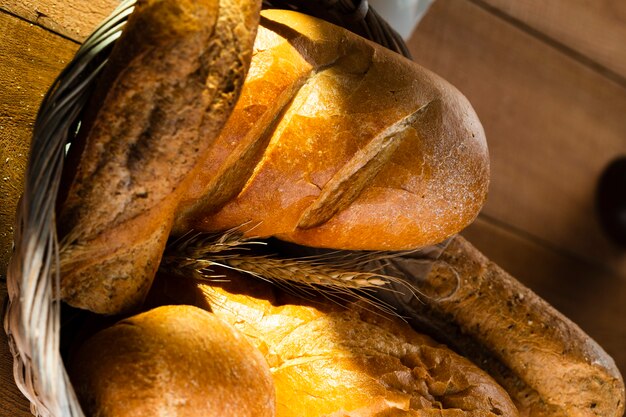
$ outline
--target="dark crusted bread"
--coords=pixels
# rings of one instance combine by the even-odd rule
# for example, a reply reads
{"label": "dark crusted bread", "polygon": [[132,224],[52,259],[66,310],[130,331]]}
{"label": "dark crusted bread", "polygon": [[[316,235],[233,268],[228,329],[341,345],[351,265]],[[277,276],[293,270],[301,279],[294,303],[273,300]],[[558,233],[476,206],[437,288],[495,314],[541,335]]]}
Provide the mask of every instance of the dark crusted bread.
{"label": "dark crusted bread", "polygon": [[454,237],[426,277],[421,278],[412,271],[421,271],[422,263],[409,257],[393,258],[385,272],[397,276],[403,274],[426,296],[418,300],[389,301],[396,305],[404,304],[415,325],[440,339],[488,371],[511,395],[523,416],[542,417],[622,417],[624,410],[624,385],[622,377],[613,360],[596,342],[571,321],[488,259],[462,237]]}
{"label": "dark crusted bread", "polygon": [[73,155],[78,166],[70,166],[66,172],[71,179],[68,191],[60,203],[59,228],[63,240],[61,251],[62,297],[68,304],[101,313],[115,313],[129,309],[141,302],[149,288],[159,263],[173,220],[173,214],[192,174],[226,121],[238,96],[247,71],[257,26],[260,1],[232,0],[139,0],[112,53],[86,115]]}

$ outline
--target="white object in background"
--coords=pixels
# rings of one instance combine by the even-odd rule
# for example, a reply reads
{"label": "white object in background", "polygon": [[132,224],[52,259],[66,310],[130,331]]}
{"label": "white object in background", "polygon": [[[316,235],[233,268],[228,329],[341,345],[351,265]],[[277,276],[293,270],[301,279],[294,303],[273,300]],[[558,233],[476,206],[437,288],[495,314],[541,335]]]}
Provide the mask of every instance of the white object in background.
{"label": "white object in background", "polygon": [[419,21],[426,12],[434,0],[369,0],[368,3],[378,13],[401,35],[403,39],[408,40]]}

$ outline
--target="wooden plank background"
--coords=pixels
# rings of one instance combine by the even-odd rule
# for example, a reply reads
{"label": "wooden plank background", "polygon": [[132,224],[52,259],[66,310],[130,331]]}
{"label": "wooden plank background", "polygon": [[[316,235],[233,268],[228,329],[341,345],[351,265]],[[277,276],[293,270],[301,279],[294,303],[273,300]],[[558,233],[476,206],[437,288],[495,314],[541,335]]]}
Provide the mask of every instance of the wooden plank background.
{"label": "wooden plank background", "polygon": [[32,24],[4,13],[0,13],[0,37],[2,45],[0,49],[0,193],[2,200],[0,207],[0,275],[4,274],[11,248],[9,238],[12,234],[17,197],[21,194],[23,177],[29,150],[29,144],[31,131],[38,107],[45,93],[63,67],[68,63],[77,48],[76,44]]}
{"label": "wooden plank background", "polygon": [[7,12],[11,13],[37,25],[70,39],[81,42],[87,37],[100,22],[108,16],[121,0],[95,0],[91,1],[79,0],[3,0],[0,7]]}
{"label": "wooden plank background", "polygon": [[550,43],[556,43],[557,48],[566,53],[574,53],[577,59],[594,65],[597,69],[622,83],[626,78],[626,55],[624,51],[626,43],[626,2],[617,0],[596,0],[592,2],[585,0],[547,1],[543,0],[474,0],[478,4],[492,6],[491,12],[499,12],[526,26],[526,30],[531,29],[533,34]]}
{"label": "wooden plank background", "polygon": [[409,46],[416,60],[455,84],[471,101],[484,125],[491,155],[492,177],[489,199],[482,213],[543,241],[548,245],[574,254],[578,257],[607,267],[626,278],[626,255],[606,239],[599,227],[594,210],[594,193],[599,174],[612,159],[626,152],[626,88],[521,29],[493,16],[488,10],[464,0],[434,2],[431,13],[425,17]]}
{"label": "wooden plank background", "polygon": [[[610,243],[599,228],[594,211],[594,192],[599,173],[614,158],[626,152],[626,3],[616,0],[552,0],[436,0],[408,43],[416,61],[445,77],[469,97],[485,127],[491,153],[492,177],[488,202],[477,222],[463,233],[479,249],[575,321],[614,357],[624,375],[626,369],[626,252]],[[3,0],[0,4],[0,140],[0,174],[7,172],[3,151],[10,138],[22,151],[26,146],[39,99],[53,78],[91,29],[117,4],[116,0],[79,1],[45,0]],[[10,356],[3,333],[0,339],[0,416],[28,416],[28,405],[11,384]],[[14,160],[10,170],[19,184],[23,161]],[[0,233],[8,233],[5,223],[0,223]],[[0,274],[7,264],[0,256]],[[5,294],[0,280],[0,298]]]}

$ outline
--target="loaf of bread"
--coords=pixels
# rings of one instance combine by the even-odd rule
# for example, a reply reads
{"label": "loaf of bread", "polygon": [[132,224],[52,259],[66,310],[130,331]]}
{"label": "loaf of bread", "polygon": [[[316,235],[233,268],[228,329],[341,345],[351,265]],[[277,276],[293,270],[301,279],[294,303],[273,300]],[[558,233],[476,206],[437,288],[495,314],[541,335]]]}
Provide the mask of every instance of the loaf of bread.
{"label": "loaf of bread", "polygon": [[413,325],[435,336],[484,368],[510,393],[523,416],[542,417],[622,417],[624,412],[625,396],[623,379],[612,358],[589,336],[545,301],[485,257],[463,238],[455,237],[425,277],[421,275],[422,260],[399,256],[387,261],[384,273],[405,277],[424,295],[418,299],[399,296],[392,292],[380,293],[388,302],[405,307],[403,312],[411,317]]}
{"label": "loaf of bread", "polygon": [[69,367],[71,379],[85,413],[91,417],[145,417],[166,416],[189,417],[273,417],[275,413],[275,391],[268,365],[262,355],[237,331],[210,313],[192,306],[163,306],[121,321],[95,334],[81,346],[71,360]]}
{"label": "loaf of bread", "polygon": [[306,301],[289,295],[263,282],[228,271],[218,271],[227,275],[226,282],[213,284],[195,283],[190,277],[160,276],[155,289],[160,293],[161,301],[192,303],[209,310],[244,334],[268,361],[276,387],[277,417],[302,417],[341,416],[345,417],[404,416],[482,416],[518,416],[517,412],[506,392],[485,373],[471,363],[425,335],[418,334],[398,318],[367,311],[362,304],[352,302],[343,307],[323,299]]}
{"label": "loaf of bread", "polygon": [[259,17],[260,1],[238,0],[139,0],[111,54],[82,124],[65,173],[69,189],[60,198],[59,230],[63,240],[60,254],[62,298],[70,305],[102,313],[115,313],[129,309],[139,304],[149,289],[171,228],[175,210],[189,179],[227,119],[238,96],[246,74]]}
{"label": "loaf of bread", "polygon": [[218,231],[239,227],[248,235],[276,237],[309,246],[349,249],[406,249],[437,243],[461,230],[475,218],[486,197],[489,172],[488,155],[483,130],[473,109],[460,92],[439,77],[397,54],[331,24],[296,12],[266,9],[262,15],[250,70],[239,101],[223,131],[212,147],[203,170],[199,171],[182,202],[174,230],[181,235],[189,230]]}

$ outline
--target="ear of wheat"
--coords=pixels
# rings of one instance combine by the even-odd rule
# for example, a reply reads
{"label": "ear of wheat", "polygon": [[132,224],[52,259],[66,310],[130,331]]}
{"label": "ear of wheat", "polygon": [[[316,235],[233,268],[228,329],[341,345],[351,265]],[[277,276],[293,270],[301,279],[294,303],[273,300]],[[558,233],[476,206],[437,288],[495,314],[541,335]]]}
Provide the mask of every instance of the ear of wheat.
{"label": "ear of wheat", "polygon": [[371,251],[366,252],[336,251],[319,255],[296,257],[282,257],[278,254],[260,254],[254,247],[265,246],[265,242],[255,239],[243,238],[241,233],[234,229],[218,235],[196,234],[188,234],[169,244],[162,262],[161,268],[183,275],[191,276],[196,279],[214,281],[222,279],[223,275],[216,274],[214,268],[225,268],[235,270],[272,283],[287,291],[305,296],[321,295],[332,301],[349,297],[362,300],[377,309],[393,315],[398,315],[393,306],[373,296],[378,291],[402,292],[417,297],[423,296],[416,288],[403,279],[382,273],[386,261],[407,254],[408,252]]}

